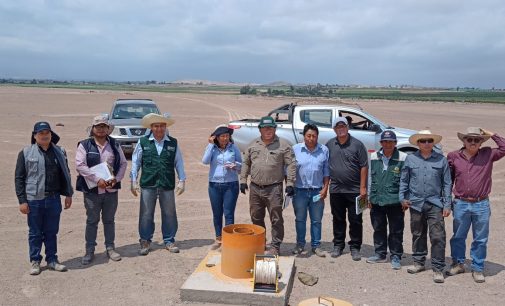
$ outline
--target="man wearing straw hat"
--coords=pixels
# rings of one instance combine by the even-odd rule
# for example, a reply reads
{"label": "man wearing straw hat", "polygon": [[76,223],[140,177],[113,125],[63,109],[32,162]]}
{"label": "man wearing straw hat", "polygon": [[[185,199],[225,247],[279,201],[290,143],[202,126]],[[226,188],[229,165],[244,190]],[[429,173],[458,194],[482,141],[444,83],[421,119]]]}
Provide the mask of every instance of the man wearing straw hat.
{"label": "man wearing straw hat", "polygon": [[431,262],[434,273],[433,277],[434,283],[444,283],[444,277],[442,272],[445,267],[445,254],[446,238],[444,217],[450,216],[451,194],[451,177],[447,159],[441,154],[433,150],[434,145],[441,141],[442,136],[434,134],[427,130],[423,130],[409,137],[410,143],[419,147],[419,151],[407,156],[401,172],[399,199],[404,209],[410,208],[411,218],[412,245],[414,265],[406,269],[409,273],[414,274],[425,270],[425,263],[428,252],[427,243],[427,232],[429,232],[431,247]]}
{"label": "man wearing straw hat", "polygon": [[[85,254],[80,261],[84,265],[90,264],[94,258],[98,225],[101,216],[104,230],[106,253],[109,258],[113,261],[117,261],[121,260],[121,255],[115,251],[115,216],[118,204],[118,191],[121,187],[121,181],[125,174],[127,166],[127,162],[123,152],[119,144],[109,135],[112,131],[114,127],[109,124],[108,116],[98,115],[93,120],[90,129],[90,137],[79,142],[75,158],[76,170],[78,173],[76,187],[77,190],[83,192],[84,204],[86,209]],[[110,168],[114,178],[105,180],[104,178],[97,175],[91,168],[105,162]]]}
{"label": "man wearing straw hat", "polygon": [[[453,192],[455,199],[453,203],[453,236],[450,241],[451,248],[452,266],[446,273],[450,276],[465,272],[464,266],[466,249],[466,240],[470,227],[472,227],[473,237],[470,253],[472,260],[471,268],[474,281],[478,283],[486,282],[483,271],[487,250],[487,245],[489,233],[490,206],[489,201],[489,195],[491,191],[493,163],[505,156],[505,138],[493,133],[477,127],[469,127],[465,133],[457,133],[458,137],[463,143],[463,148],[448,154],[448,160],[454,182]],[[499,148],[481,147],[490,137],[497,144]]]}
{"label": "man wearing straw hat", "polygon": [[[132,156],[131,183],[131,191],[134,196],[138,195],[140,188],[140,212],[139,217],[140,255],[148,255],[154,231],[154,212],[157,198],[159,200],[161,211],[163,241],[166,249],[172,253],[179,253],[179,249],[175,244],[175,236],[178,228],[178,224],[175,203],[175,194],[180,195],[184,192],[186,179],[181,151],[175,138],[167,135],[167,128],[176,122],[168,114],[160,115],[152,113],[143,117],[141,125],[152,130],[150,134],[139,139]],[[137,176],[139,168],[141,172],[139,187],[137,183]],[[176,185],[175,178],[176,171],[179,179]]]}

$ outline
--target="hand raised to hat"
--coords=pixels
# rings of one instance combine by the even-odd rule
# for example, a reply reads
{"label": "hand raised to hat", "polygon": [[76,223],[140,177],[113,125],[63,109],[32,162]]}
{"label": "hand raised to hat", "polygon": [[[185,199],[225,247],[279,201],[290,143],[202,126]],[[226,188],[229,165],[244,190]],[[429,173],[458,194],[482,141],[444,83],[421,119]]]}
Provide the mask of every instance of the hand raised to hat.
{"label": "hand raised to hat", "polygon": [[214,144],[214,140],[216,139],[216,136],[211,135],[208,139],[208,141],[210,144]]}
{"label": "hand raised to hat", "polygon": [[494,134],[494,133],[489,131],[482,128],[480,128],[481,131],[483,135],[488,136],[493,136]]}

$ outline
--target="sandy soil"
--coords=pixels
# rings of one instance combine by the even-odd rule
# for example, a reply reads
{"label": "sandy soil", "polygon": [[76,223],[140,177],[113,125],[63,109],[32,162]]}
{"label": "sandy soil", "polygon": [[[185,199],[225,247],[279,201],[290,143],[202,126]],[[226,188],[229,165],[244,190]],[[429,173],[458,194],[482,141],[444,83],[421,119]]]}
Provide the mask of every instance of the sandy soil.
{"label": "sandy soil", "polygon": [[[3,196],[0,202],[0,256],[1,262],[0,285],[0,305],[103,305],[107,304],[130,305],[180,304],[179,288],[206,254],[214,238],[211,211],[206,188],[208,168],[200,162],[209,135],[214,127],[231,119],[260,116],[289,99],[218,95],[141,93],[7,87],[0,87],[0,126],[2,133],[0,147],[3,157],[0,161],[0,191]],[[80,259],[84,251],[85,212],[81,193],[76,192],[72,208],[62,212],[59,239],[59,259],[71,269],[66,274],[45,270],[37,277],[28,275],[28,250],[26,217],[19,213],[13,185],[16,156],[22,147],[28,144],[34,121],[48,120],[62,139],[61,143],[69,153],[71,171],[75,180],[75,167],[73,162],[77,141],[85,137],[85,130],[94,114],[108,111],[116,98],[134,98],[153,98],[163,111],[172,113],[177,123],[170,128],[171,134],[179,139],[183,151],[188,179],[187,190],[177,201],[179,228],[177,239],[181,250],[181,254],[171,254],[155,243],[155,249],[146,257],[138,257],[138,198],[134,198],[126,188],[120,192],[120,204],[116,217],[116,245],[123,258],[120,262],[109,262],[104,253],[103,232],[99,230],[96,260],[92,266],[80,266]],[[327,295],[349,301],[356,305],[471,305],[478,304],[495,305],[503,303],[505,283],[505,237],[503,233],[505,229],[505,160],[495,164],[493,180],[491,233],[485,272],[487,276],[486,283],[477,285],[468,273],[449,278],[441,286],[432,282],[432,273],[426,272],[414,276],[407,273],[405,268],[394,272],[388,264],[369,265],[365,261],[353,262],[347,252],[338,259],[301,256],[296,259],[297,270],[319,276],[319,282],[312,288],[295,280],[289,304],[296,305],[302,300],[320,295]],[[444,136],[443,143],[445,152],[457,149],[460,144],[456,136],[456,131],[462,131],[469,125],[479,125],[504,135],[505,105],[471,105],[467,104],[372,101],[339,101],[358,104],[377,117],[393,125],[415,129],[429,128]],[[282,250],[286,255],[293,248],[295,239],[293,211],[289,209],[285,214],[286,235]],[[323,248],[330,251],[332,238],[330,208],[327,200],[323,224]],[[364,244],[362,250],[364,257],[372,255],[373,249],[372,230],[368,212],[364,218]],[[237,223],[250,223],[247,197],[240,195],[235,218]],[[404,237],[405,255],[403,265],[411,264],[411,234],[407,226]],[[452,230],[452,217],[448,217],[446,224],[449,240]],[[158,214],[155,241],[161,241]],[[315,100],[304,99],[305,103],[319,103]],[[448,246],[446,263],[450,263]],[[56,127],[56,123],[62,123],[65,127]]]}

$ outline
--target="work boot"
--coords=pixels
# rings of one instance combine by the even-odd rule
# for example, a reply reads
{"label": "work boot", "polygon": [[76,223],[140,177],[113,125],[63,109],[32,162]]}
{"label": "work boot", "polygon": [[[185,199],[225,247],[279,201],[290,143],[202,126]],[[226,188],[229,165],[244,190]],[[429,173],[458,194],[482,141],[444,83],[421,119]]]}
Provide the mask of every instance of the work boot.
{"label": "work boot", "polygon": [[304,247],[300,245],[297,244],[293,250],[292,249],[292,254],[297,255],[301,254],[304,250]]}
{"label": "work boot", "polygon": [[446,275],[451,276],[458,275],[456,274],[464,273],[465,271],[464,266],[465,265],[461,263],[457,263],[452,265],[448,271],[446,271]]}
{"label": "work boot", "polygon": [[113,261],[120,261],[122,259],[120,254],[117,252],[116,252],[114,248],[110,247],[106,249],[106,252],[108,257]]}
{"label": "work boot", "polygon": [[425,266],[417,263],[414,263],[414,265],[408,268],[407,267],[407,272],[411,274],[415,274],[421,272],[425,270]]}
{"label": "work boot", "polygon": [[265,255],[275,255],[279,256],[279,248],[278,248],[274,246],[270,246],[265,252]]}
{"label": "work boot", "polygon": [[336,258],[341,256],[343,252],[343,249],[337,246],[334,246],[334,247],[331,253],[330,254],[332,258]]}
{"label": "work boot", "polygon": [[61,264],[56,260],[55,261],[48,263],[47,266],[50,270],[61,272],[63,272],[67,271],[67,267],[66,266]]}
{"label": "work boot", "polygon": [[433,277],[433,281],[436,283],[444,283],[445,280],[442,272],[440,271],[434,271]]}
{"label": "work boot", "polygon": [[150,248],[150,242],[146,240],[141,240],[140,243],[140,247],[139,254],[144,256],[147,255],[148,255]]}
{"label": "work boot", "polygon": [[317,248],[312,248],[312,253],[319,257],[324,257],[322,258],[326,257],[326,255],[320,247],[315,247]]}
{"label": "work boot", "polygon": [[355,261],[359,261],[361,260],[361,256],[360,251],[359,249],[352,249],[350,250],[351,252],[352,260]]}
{"label": "work boot", "polygon": [[86,250],[86,252],[84,256],[82,257],[81,262],[82,265],[88,265],[93,261],[94,257],[94,251],[90,250]]}
{"label": "work boot", "polygon": [[472,271],[472,275],[475,282],[477,283],[481,283],[485,282],[485,278],[482,272]]}
{"label": "work boot", "polygon": [[165,244],[165,247],[169,252],[174,253],[178,253],[180,252],[179,248],[175,245],[176,244],[172,242]]}
{"label": "work boot", "polygon": [[377,254],[376,254],[372,256],[368,258],[367,258],[366,262],[369,263],[373,263],[371,264],[378,263],[385,263],[387,262],[387,258],[385,257],[383,257]]}
{"label": "work boot", "polygon": [[218,237],[216,237],[215,241],[211,246],[211,250],[217,250],[221,247],[222,241],[222,237],[220,236]]}
{"label": "work boot", "polygon": [[36,261],[31,261],[30,275],[39,275],[41,272],[40,266],[40,262]]}

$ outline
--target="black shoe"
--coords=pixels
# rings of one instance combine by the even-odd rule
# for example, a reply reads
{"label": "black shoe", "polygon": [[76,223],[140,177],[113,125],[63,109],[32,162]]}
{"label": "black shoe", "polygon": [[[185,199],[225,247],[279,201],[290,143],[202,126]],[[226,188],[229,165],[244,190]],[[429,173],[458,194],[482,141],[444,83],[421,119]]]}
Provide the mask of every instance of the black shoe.
{"label": "black shoe", "polygon": [[360,250],[356,249],[351,249],[351,254],[353,262],[354,261],[360,261],[361,259],[361,257]]}
{"label": "black shoe", "polygon": [[342,255],[343,249],[337,246],[334,246],[334,247],[331,253],[330,252],[331,257],[336,258]]}

